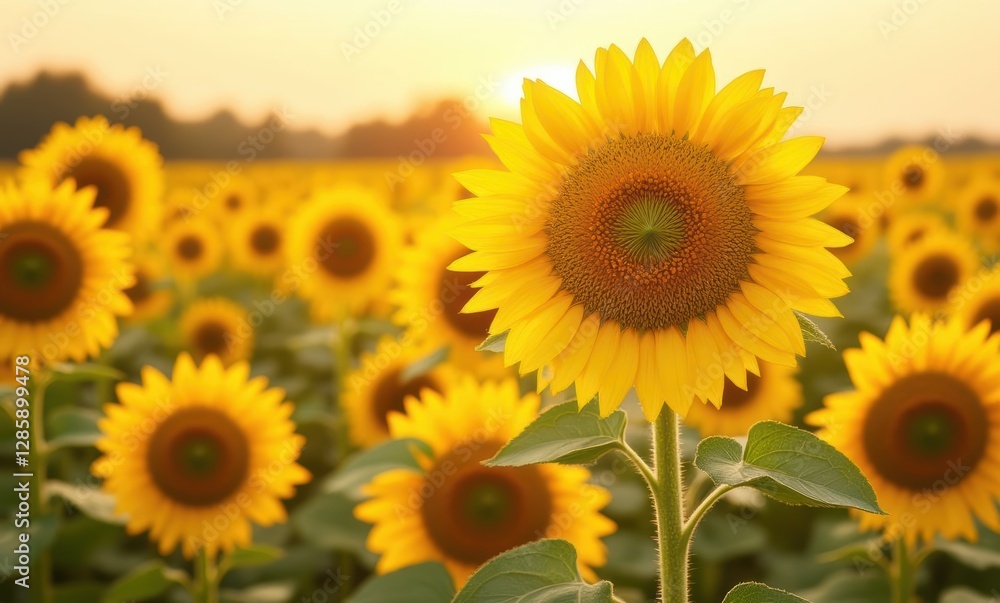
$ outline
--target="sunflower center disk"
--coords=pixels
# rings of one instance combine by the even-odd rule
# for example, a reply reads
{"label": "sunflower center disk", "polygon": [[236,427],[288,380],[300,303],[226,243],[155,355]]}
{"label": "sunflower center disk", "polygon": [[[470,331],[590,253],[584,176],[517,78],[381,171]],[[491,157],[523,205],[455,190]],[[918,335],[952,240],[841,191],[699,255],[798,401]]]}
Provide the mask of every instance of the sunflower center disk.
{"label": "sunflower center disk", "polygon": [[392,412],[406,412],[404,403],[407,397],[419,397],[420,392],[426,388],[439,393],[441,388],[437,381],[426,374],[417,376],[407,381],[402,380],[401,370],[395,370],[383,376],[379,381],[374,391],[371,411],[374,418],[384,429],[388,430],[388,415]]}
{"label": "sunflower center disk", "polygon": [[[440,298],[444,307],[443,315],[446,321],[459,332],[471,338],[481,339],[486,337],[491,323],[496,314],[496,310],[471,313],[461,313],[462,309],[474,295],[476,291],[471,285],[485,274],[484,272],[454,272],[444,269],[441,275]],[[461,253],[457,254],[452,260],[458,259],[468,252],[463,249]],[[451,263],[450,260],[445,266]]]}
{"label": "sunflower center disk", "polygon": [[996,200],[991,197],[987,197],[980,200],[975,207],[975,216],[982,222],[991,222],[996,216],[999,208]]}
{"label": "sunflower center disk", "polygon": [[991,324],[991,334],[1000,331],[1000,298],[994,298],[984,303],[975,314],[973,321],[973,325],[977,324],[985,320],[989,320]]}
{"label": "sunflower center disk", "polygon": [[232,419],[220,411],[205,407],[188,407],[175,412],[158,426],[151,439],[147,453],[147,460],[152,480],[165,496],[178,503],[197,507],[221,503],[240,489],[249,473],[249,445],[243,432]]}
{"label": "sunflower center disk", "polygon": [[177,242],[176,249],[179,256],[186,261],[194,261],[201,257],[204,250],[203,242],[196,236],[192,235],[188,235],[183,237]]}
{"label": "sunflower center disk", "polygon": [[210,321],[200,325],[196,331],[193,339],[196,347],[202,356],[213,354],[223,357],[229,348],[229,332],[225,325],[215,322]]}
{"label": "sunflower center disk", "polygon": [[915,490],[935,487],[938,482],[953,485],[966,476],[985,455],[988,438],[988,418],[978,394],[961,381],[945,373],[920,373],[904,378],[891,386],[874,402],[864,425],[863,442],[867,455],[878,472],[886,479],[900,487]]}
{"label": "sunflower center disk", "polygon": [[76,247],[62,232],[47,224],[32,222],[20,222],[12,225],[5,230],[6,237],[0,247],[0,314],[18,321],[38,322],[54,318],[71,306],[83,283],[83,261]]}
{"label": "sunflower center disk", "polygon": [[316,253],[317,259],[326,272],[337,278],[350,278],[364,274],[375,258],[375,238],[365,223],[353,218],[339,218],[326,225],[320,233]]}
{"label": "sunflower center disk", "polygon": [[925,175],[922,167],[911,164],[906,167],[903,171],[902,178],[903,183],[907,188],[914,189],[919,188],[923,183]]}
{"label": "sunflower center disk", "polygon": [[109,214],[105,225],[111,227],[117,226],[128,213],[132,199],[131,186],[127,177],[118,166],[110,161],[94,156],[84,157],[77,165],[68,168],[62,175],[61,180],[72,178],[76,181],[77,188],[81,189],[88,186],[94,186],[97,192],[94,206],[108,208]]}
{"label": "sunflower center disk", "polygon": [[252,232],[250,240],[251,246],[258,253],[264,255],[268,255],[276,251],[280,243],[280,236],[276,229],[271,226],[263,225],[258,227]]}
{"label": "sunflower center disk", "polygon": [[707,149],[670,135],[641,134],[611,140],[588,154],[565,178],[562,186],[549,208],[547,251],[555,273],[563,279],[563,287],[590,312],[597,312],[603,320],[615,320],[622,326],[644,330],[686,325],[691,318],[704,316],[726,301],[739,287],[754,254],[756,230],[752,224],[752,214],[729,168]]}
{"label": "sunflower center disk", "polygon": [[151,296],[153,291],[149,278],[143,270],[137,269],[135,275],[135,284],[123,291],[133,303],[139,303],[145,300]]}
{"label": "sunflower center disk", "polygon": [[936,299],[943,299],[947,297],[949,292],[957,285],[960,277],[960,270],[952,258],[942,255],[933,255],[923,260],[917,267],[913,275],[913,282],[916,289],[926,297]]}
{"label": "sunflower center disk", "polygon": [[544,536],[550,522],[552,502],[548,485],[537,467],[484,467],[479,462],[490,457],[500,448],[500,443],[490,442],[480,447],[470,456],[467,446],[442,457],[428,475],[428,482],[433,485],[435,476],[444,476],[421,509],[430,538],[445,554],[463,563],[477,565],[504,551]]}

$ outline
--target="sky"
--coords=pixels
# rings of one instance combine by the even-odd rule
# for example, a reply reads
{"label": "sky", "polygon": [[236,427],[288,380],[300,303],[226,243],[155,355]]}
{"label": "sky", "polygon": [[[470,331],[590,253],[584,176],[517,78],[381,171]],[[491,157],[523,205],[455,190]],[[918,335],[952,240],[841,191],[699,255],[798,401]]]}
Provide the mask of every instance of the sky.
{"label": "sky", "polygon": [[539,78],[571,94],[575,66],[581,58],[592,66],[595,48],[615,43],[631,54],[640,38],[647,37],[662,58],[683,36],[712,53],[720,83],[756,67],[768,69],[764,84],[789,92],[789,103],[807,107],[797,132],[825,135],[831,148],[873,144],[889,136],[972,135],[1000,141],[1000,3],[995,0],[836,0],[501,0],[2,0],[0,29],[7,41],[0,50],[0,87],[32,78],[39,70],[83,71],[97,90],[120,100],[149,94],[162,100],[173,117],[193,120],[227,108],[248,122],[281,108],[297,127],[316,127],[332,135],[357,122],[382,117],[396,119],[445,95],[461,99],[479,115],[516,118],[522,77]]}

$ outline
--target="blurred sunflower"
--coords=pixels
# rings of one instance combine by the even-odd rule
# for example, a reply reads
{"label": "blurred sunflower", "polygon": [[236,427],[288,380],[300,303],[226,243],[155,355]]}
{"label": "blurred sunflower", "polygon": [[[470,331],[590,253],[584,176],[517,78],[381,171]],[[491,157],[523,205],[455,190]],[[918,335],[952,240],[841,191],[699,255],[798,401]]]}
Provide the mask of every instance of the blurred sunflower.
{"label": "blurred sunflower", "polygon": [[1000,406],[1000,337],[989,337],[988,325],[982,324],[967,332],[958,321],[934,323],[928,316],[915,315],[908,326],[900,316],[893,321],[884,341],[868,333],[861,333],[861,349],[846,350],[843,357],[857,391],[827,395],[824,408],[808,415],[807,420],[822,429],[817,433],[853,460],[868,478],[888,516],[856,513],[863,529],[883,529],[890,538],[904,537],[909,545],[921,539],[928,544],[937,534],[949,540],[959,537],[977,540],[974,516],[991,530],[1000,531],[997,504],[1000,494]]}
{"label": "blurred sunflower", "polygon": [[897,149],[886,161],[884,173],[885,186],[904,204],[921,204],[934,198],[941,190],[945,180],[944,168],[937,152],[930,148],[918,145],[908,145]]}
{"label": "blurred sunflower", "polygon": [[18,157],[23,167],[21,174],[24,179],[39,178],[54,185],[73,178],[78,189],[92,186],[96,191],[95,207],[106,208],[108,213],[106,227],[127,231],[140,237],[158,225],[163,188],[162,159],[155,144],[143,138],[137,127],[125,128],[120,124],[111,125],[104,116],[80,117],[73,126],[62,122],[56,123],[40,144],[33,149],[23,151]]}
{"label": "blurred sunflower", "polygon": [[362,353],[359,367],[347,375],[343,382],[343,409],[347,417],[350,437],[356,445],[366,448],[377,444],[389,438],[388,417],[391,412],[404,412],[404,401],[409,397],[419,397],[421,390],[428,389],[441,395],[454,380],[453,371],[446,365],[440,365],[419,375],[404,380],[404,371],[422,356],[416,349],[391,337],[384,337],[379,342],[374,353]]}
{"label": "blurred sunflower", "polygon": [[958,195],[956,211],[958,228],[963,232],[975,238],[986,251],[992,252],[1000,248],[1000,183],[993,179],[979,179],[966,186]]}
{"label": "blurred sunflower", "polygon": [[288,231],[286,250],[288,263],[292,270],[305,273],[299,284],[298,293],[310,302],[316,320],[329,320],[362,308],[374,298],[386,295],[398,258],[402,235],[396,217],[373,190],[351,186],[344,186],[318,192],[294,215]]}
{"label": "blurred sunflower", "polygon": [[922,312],[936,312],[944,309],[956,288],[972,276],[980,266],[980,258],[970,242],[959,236],[949,233],[940,233],[925,238],[893,256],[889,277],[889,290],[895,306],[905,313]]}
{"label": "blurred sunflower", "polygon": [[861,200],[849,195],[834,204],[821,216],[821,220],[837,229],[854,240],[846,246],[830,250],[836,257],[846,264],[850,265],[868,256],[878,242],[880,235],[880,222],[874,219],[866,213],[866,209]]}
{"label": "blurred sunflower", "polygon": [[693,405],[685,420],[687,424],[698,429],[702,438],[719,435],[732,437],[746,435],[753,424],[767,419],[790,424],[794,411],[803,404],[802,388],[796,377],[797,369],[764,362],[760,362],[760,376],[749,375],[746,389],[740,388],[728,381],[724,389],[721,409],[708,405]]}
{"label": "blurred sunflower", "polygon": [[476,313],[468,304],[475,291],[471,284],[485,274],[480,272],[455,272],[448,270],[448,265],[470,251],[448,234],[448,225],[454,221],[446,218],[420,232],[414,245],[405,248],[396,275],[396,285],[390,293],[390,299],[398,308],[392,317],[396,323],[407,328],[408,335],[434,349],[444,346],[449,348],[449,362],[461,370],[472,373],[482,378],[501,378],[509,374],[500,354],[479,352],[475,349],[489,334],[489,327],[497,311],[490,309]]}
{"label": "blurred sunflower", "polygon": [[174,276],[180,281],[189,282],[210,275],[218,269],[222,261],[224,250],[218,231],[208,220],[201,218],[193,218],[189,220],[177,220],[166,227],[160,247],[167,258]]}
{"label": "blurred sunflower", "polygon": [[107,221],[108,209],[93,208],[94,192],[90,190],[78,191],[68,182],[53,188],[46,182],[34,180],[17,187],[10,183],[0,190],[0,343],[0,358],[27,354],[47,364],[68,359],[80,362],[110,346],[119,333],[115,317],[128,315],[134,309],[123,290],[134,284],[134,267],[129,260],[131,251],[128,235],[101,227]]}
{"label": "blurred sunflower", "polygon": [[256,183],[248,177],[242,176],[233,176],[226,186],[220,187],[220,191],[212,200],[211,209],[213,214],[223,220],[229,220],[258,205],[259,193]]}
{"label": "blurred sunflower", "polygon": [[[98,423],[103,435],[96,446],[103,455],[92,466],[93,475],[104,479],[103,489],[115,498],[117,513],[127,515],[126,531],[132,536],[148,529],[161,554],[169,554],[180,544],[184,555],[190,558],[202,546],[210,556],[251,544],[251,522],[264,526],[286,521],[286,512],[279,500],[293,497],[295,486],[308,482],[311,474],[295,462],[304,443],[290,418],[293,408],[280,388],[267,389],[266,377],[249,378],[249,365],[243,361],[226,369],[214,355],[197,367],[189,355],[181,354],[176,361],[172,381],[148,365],[142,372],[142,384],[120,383],[116,389],[119,402],[104,405],[105,418]],[[223,528],[216,520],[222,508],[233,511]]]}
{"label": "blurred sunflower", "polygon": [[393,469],[377,476],[364,490],[372,498],[356,506],[355,516],[373,525],[366,545],[381,556],[375,569],[381,574],[424,561],[439,561],[447,567],[457,585],[461,586],[478,566],[503,551],[545,537],[566,539],[576,547],[581,573],[589,580],[596,579],[592,567],[604,565],[607,551],[600,538],[614,532],[615,524],[598,512],[610,501],[607,490],[587,483],[590,473],[584,467],[547,464],[518,467],[486,467],[480,462],[491,457],[538,414],[539,398],[532,394],[520,398],[516,379],[480,384],[466,376],[442,396],[425,388],[419,398],[406,401],[406,414],[392,413],[388,419],[392,438],[414,438],[425,442],[434,452],[419,459],[424,470]]}
{"label": "blurred sunflower", "polygon": [[[821,137],[802,137],[779,142],[802,109],[782,106],[786,95],[760,88],[764,71],[748,72],[716,92],[714,67],[707,50],[696,57],[690,41],[682,40],[661,65],[648,42],[642,39],[632,61],[616,46],[596,51],[596,77],[581,63],[577,71],[578,102],[540,81],[525,81],[521,110],[523,125],[495,119],[489,143],[509,171],[476,170],[456,175],[463,185],[479,197],[456,203],[456,209],[467,221],[452,233],[474,252],[452,264],[452,270],[487,272],[469,306],[479,311],[498,308],[490,333],[506,333],[505,364],[519,363],[522,374],[547,366],[552,369],[551,389],[558,392],[574,383],[581,405],[598,395],[602,414],[610,413],[634,385],[648,419],[658,416],[664,402],[683,416],[694,398],[719,402],[726,378],[743,387],[747,371],[757,372],[757,358],[790,366],[805,348],[794,310],[822,316],[840,316],[829,298],[846,294],[846,268],[825,248],[849,245],[851,238],[812,217],[847,191],[816,176],[796,176],[821,148]],[[725,368],[705,375],[708,366]]]}
{"label": "blurred sunflower", "polygon": [[892,253],[898,253],[921,241],[930,235],[948,231],[948,227],[940,215],[928,212],[914,212],[901,215],[893,219],[888,228],[887,237]]}
{"label": "blurred sunflower", "polygon": [[273,275],[281,269],[284,263],[284,240],[285,236],[282,217],[279,211],[266,209],[251,209],[236,217],[229,228],[229,247],[234,267],[249,273],[261,276]]}
{"label": "blurred sunflower", "polygon": [[238,361],[249,359],[253,345],[253,331],[250,327],[245,309],[234,302],[224,298],[209,298],[198,300],[192,303],[181,316],[179,326],[187,348],[191,351],[199,362],[210,355],[218,356],[226,366]]}
{"label": "blurred sunflower", "polygon": [[123,291],[133,305],[134,310],[127,320],[133,323],[141,323],[163,316],[172,307],[174,300],[173,291],[165,286],[165,282],[168,277],[159,255],[148,254],[136,260],[135,273],[135,283]]}
{"label": "blurred sunflower", "polygon": [[969,330],[984,321],[988,321],[990,325],[990,334],[1000,332],[1000,266],[994,266],[991,270],[982,275],[976,275],[973,279],[982,279],[978,282],[969,281],[965,288],[964,295],[953,296],[950,310],[953,315],[957,316],[964,328]]}

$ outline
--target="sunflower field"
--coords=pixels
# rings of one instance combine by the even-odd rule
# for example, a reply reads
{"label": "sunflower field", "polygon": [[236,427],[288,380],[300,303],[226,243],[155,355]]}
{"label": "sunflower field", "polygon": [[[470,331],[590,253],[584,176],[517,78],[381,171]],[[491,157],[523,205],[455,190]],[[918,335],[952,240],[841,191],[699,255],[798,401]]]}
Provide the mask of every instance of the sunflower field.
{"label": "sunflower field", "polygon": [[1000,602],[1000,267],[1000,155],[957,152],[947,138],[865,154],[822,153],[823,137],[790,132],[802,112],[759,70],[717,79],[713,56],[685,39],[665,49],[642,39],[635,48],[608,45],[578,64],[572,91],[525,79],[517,122],[494,118],[484,132],[491,154],[431,158],[400,179],[395,158],[342,161],[165,161],[153,135],[96,113],[59,123],[0,170],[0,413],[1,462],[0,600],[39,603],[195,602],[200,603],[654,603]]}

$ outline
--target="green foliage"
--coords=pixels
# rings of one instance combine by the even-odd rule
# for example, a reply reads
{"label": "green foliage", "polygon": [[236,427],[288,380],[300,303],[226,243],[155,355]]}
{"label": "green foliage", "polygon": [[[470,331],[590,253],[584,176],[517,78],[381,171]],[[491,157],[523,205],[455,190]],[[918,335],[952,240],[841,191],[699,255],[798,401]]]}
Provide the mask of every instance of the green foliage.
{"label": "green foliage", "polygon": [[807,603],[806,600],[781,590],[772,588],[759,583],[744,583],[736,586],[724,598],[723,603]]}
{"label": "green foliage", "polygon": [[455,595],[455,590],[451,576],[443,565],[435,562],[430,562],[410,566],[369,580],[348,599],[348,603],[449,603]]}

